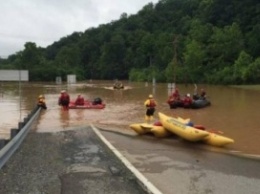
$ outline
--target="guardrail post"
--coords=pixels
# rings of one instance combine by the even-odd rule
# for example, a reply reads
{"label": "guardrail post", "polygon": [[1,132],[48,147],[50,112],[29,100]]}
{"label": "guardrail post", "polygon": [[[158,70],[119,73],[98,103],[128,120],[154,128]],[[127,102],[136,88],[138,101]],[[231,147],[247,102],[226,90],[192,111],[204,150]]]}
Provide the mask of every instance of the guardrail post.
{"label": "guardrail post", "polygon": [[27,117],[25,118],[24,119],[24,123],[27,123],[29,120],[29,118]]}
{"label": "guardrail post", "polygon": [[0,139],[0,149],[2,149],[5,145],[5,139]]}
{"label": "guardrail post", "polygon": [[11,139],[12,139],[18,134],[19,130],[20,129],[12,128],[11,130],[10,137],[11,135]]}
{"label": "guardrail post", "polygon": [[25,123],[23,122],[19,122],[18,125],[18,129],[22,129],[24,127]]}

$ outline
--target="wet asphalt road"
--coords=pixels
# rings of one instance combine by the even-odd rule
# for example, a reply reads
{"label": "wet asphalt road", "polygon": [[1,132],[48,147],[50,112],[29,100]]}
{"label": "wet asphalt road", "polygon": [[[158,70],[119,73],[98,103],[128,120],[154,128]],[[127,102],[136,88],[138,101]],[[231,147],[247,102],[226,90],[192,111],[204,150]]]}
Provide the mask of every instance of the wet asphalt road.
{"label": "wet asphalt road", "polygon": [[246,194],[244,193],[256,194],[260,193],[260,159],[252,159],[227,153],[213,151],[198,144],[187,142],[177,138],[159,139],[152,136],[140,136],[125,130],[121,132],[101,129],[101,132],[130,162],[164,194],[180,193],[187,194],[206,194],[211,193],[218,194],[222,194],[226,193],[231,194]]}
{"label": "wet asphalt road", "polygon": [[89,126],[88,127],[74,128],[72,130],[55,133],[36,133],[32,130],[28,135],[20,147],[0,171],[0,194],[142,194],[146,193],[142,187],[137,182],[135,177],[115,156],[102,142]]}
{"label": "wet asphalt road", "polygon": [[[120,194],[142,194],[147,192],[140,185],[136,177],[123,164],[95,133],[91,127],[87,126],[85,127],[71,128],[71,130],[54,133],[36,133],[32,130],[21,146],[8,162],[0,171],[0,193],[7,194],[48,194]],[[212,151],[197,144],[187,142],[174,137],[165,139],[158,139],[152,136],[139,136],[130,130],[120,130],[99,129],[100,133],[140,172],[162,193],[167,194],[177,193],[190,194],[207,194],[211,193],[216,194],[246,194],[244,193],[257,194],[260,192],[260,161],[256,159],[250,159],[225,153]]]}

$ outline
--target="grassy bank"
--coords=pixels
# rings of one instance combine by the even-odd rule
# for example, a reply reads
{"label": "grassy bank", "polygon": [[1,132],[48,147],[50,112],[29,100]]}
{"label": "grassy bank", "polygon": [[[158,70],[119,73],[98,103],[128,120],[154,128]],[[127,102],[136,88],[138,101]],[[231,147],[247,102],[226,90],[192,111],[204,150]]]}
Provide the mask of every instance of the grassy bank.
{"label": "grassy bank", "polygon": [[260,85],[229,85],[232,87],[240,88],[244,89],[259,90],[260,90]]}

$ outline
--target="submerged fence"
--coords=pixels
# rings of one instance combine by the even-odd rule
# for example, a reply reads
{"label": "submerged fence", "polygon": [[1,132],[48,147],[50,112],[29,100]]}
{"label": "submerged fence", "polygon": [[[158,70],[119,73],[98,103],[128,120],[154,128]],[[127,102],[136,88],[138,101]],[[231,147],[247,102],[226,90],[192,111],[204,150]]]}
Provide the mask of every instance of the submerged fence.
{"label": "submerged fence", "polygon": [[41,108],[37,106],[36,106],[26,118],[24,118],[24,121],[18,123],[18,128],[12,128],[11,130],[10,139],[8,140],[4,139],[0,139],[0,170],[19,147],[27,135],[33,122],[39,115]]}

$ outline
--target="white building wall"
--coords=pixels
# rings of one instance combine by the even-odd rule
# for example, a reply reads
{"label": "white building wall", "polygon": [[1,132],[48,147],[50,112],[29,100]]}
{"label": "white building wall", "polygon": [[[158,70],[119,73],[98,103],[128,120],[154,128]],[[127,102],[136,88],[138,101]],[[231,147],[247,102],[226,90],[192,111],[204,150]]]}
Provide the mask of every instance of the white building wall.
{"label": "white building wall", "polygon": [[76,75],[67,75],[67,84],[75,84],[76,82]]}
{"label": "white building wall", "polygon": [[0,81],[29,81],[29,74],[28,70],[0,70]]}

